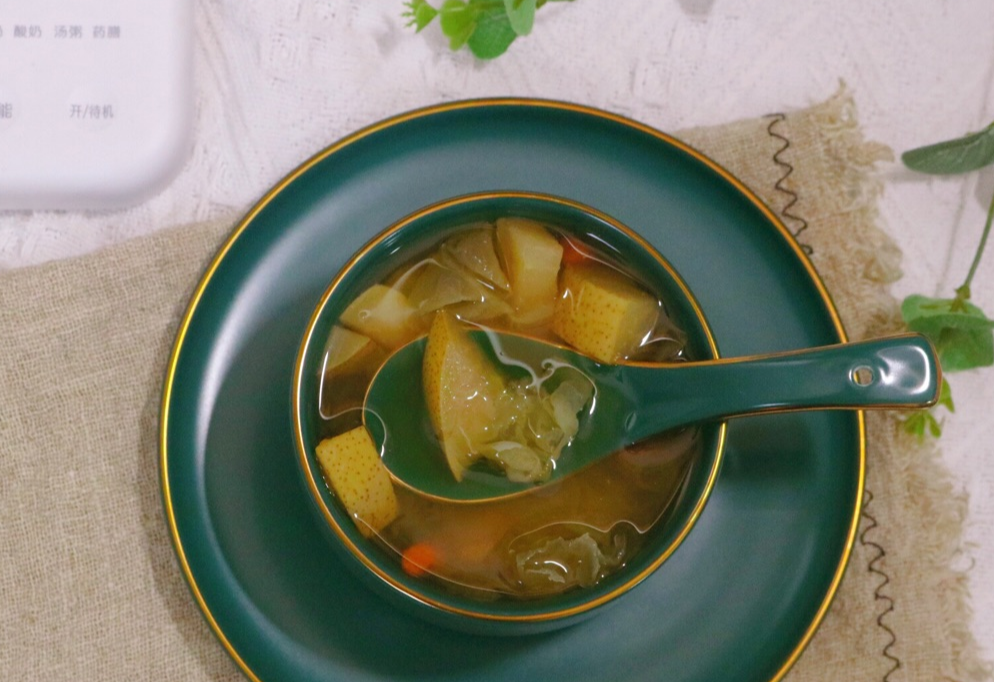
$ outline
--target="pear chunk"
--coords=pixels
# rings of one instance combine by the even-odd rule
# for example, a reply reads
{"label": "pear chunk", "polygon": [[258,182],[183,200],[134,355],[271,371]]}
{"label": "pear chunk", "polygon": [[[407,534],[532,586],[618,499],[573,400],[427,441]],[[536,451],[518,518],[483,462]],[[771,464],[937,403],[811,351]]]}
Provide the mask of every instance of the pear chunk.
{"label": "pear chunk", "polygon": [[471,338],[455,317],[445,311],[436,314],[429,331],[423,363],[423,383],[428,410],[436,435],[441,443],[449,466],[456,480],[461,481],[466,468],[472,464],[483,445],[494,439],[493,428],[497,413],[497,401],[503,390],[503,382],[497,370]]}
{"label": "pear chunk", "polygon": [[368,432],[363,425],[341,434],[321,441],[316,448],[317,458],[335,494],[354,519],[359,530],[367,537],[381,530],[398,516],[398,502],[391,479]]}
{"label": "pear chunk", "polygon": [[614,362],[632,356],[653,329],[659,314],[659,305],[655,298],[617,270],[596,261],[565,265],[561,279],[561,291],[556,303],[552,329],[565,341],[579,350],[603,362]]}
{"label": "pear chunk", "polygon": [[354,331],[369,337],[379,344],[389,349],[395,349],[405,344],[416,336],[418,331],[416,317],[417,311],[409,302],[406,296],[399,290],[377,283],[365,291],[349,305],[340,317],[341,324]]}
{"label": "pear chunk", "polygon": [[498,244],[510,286],[510,302],[519,313],[518,320],[527,325],[537,325],[546,322],[552,315],[557,295],[557,279],[562,259],[563,249],[557,238],[540,223],[525,218],[501,218],[496,221],[496,232]]}
{"label": "pear chunk", "polygon": [[339,376],[361,372],[369,366],[374,357],[378,355],[379,346],[368,337],[340,326],[334,325],[325,346],[325,356],[324,369],[326,374]]}

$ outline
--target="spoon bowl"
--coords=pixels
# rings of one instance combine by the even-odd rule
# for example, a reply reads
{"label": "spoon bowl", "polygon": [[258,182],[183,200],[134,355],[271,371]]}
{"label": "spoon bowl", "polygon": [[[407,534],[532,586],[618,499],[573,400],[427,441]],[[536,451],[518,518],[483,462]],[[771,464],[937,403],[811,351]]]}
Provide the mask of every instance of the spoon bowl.
{"label": "spoon bowl", "polygon": [[636,363],[606,364],[564,347],[521,335],[475,330],[468,335],[505,374],[522,371],[524,365],[535,375],[577,371],[594,384],[594,396],[584,413],[577,436],[560,452],[549,479],[540,483],[515,482],[485,466],[469,469],[458,482],[447,465],[442,446],[433,432],[423,394],[410,378],[420,376],[426,340],[423,336],[395,352],[380,368],[368,390],[364,408],[365,422],[394,480],[422,495],[454,501],[486,501],[524,493],[573,473],[633,443],[670,429],[737,416],[811,409],[843,409],[924,407],[935,403],[941,383],[938,363],[931,343],[921,334],[909,334],[876,340],[744,358],[663,364]]}

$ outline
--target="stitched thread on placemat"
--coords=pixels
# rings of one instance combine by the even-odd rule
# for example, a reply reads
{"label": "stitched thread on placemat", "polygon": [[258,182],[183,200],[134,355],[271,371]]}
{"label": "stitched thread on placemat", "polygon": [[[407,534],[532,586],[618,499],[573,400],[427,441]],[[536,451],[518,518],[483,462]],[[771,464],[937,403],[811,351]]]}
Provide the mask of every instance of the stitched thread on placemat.
{"label": "stitched thread on placemat", "polygon": [[810,226],[806,220],[791,210],[799,200],[798,193],[786,187],[785,183],[794,170],[794,166],[781,157],[791,145],[788,138],[773,129],[787,118],[784,113],[776,113],[766,116],[771,120],[766,130],[770,136],[780,141],[782,145],[772,156],[773,162],[782,169],[783,173],[774,185],[775,189],[788,197],[788,201],[780,211],[780,215],[798,226],[792,234],[806,255],[811,256],[814,249],[809,245],[800,241],[800,235]]}
{"label": "stitched thread on placemat", "polygon": [[884,588],[891,582],[890,576],[879,567],[887,554],[882,545],[872,540],[867,540],[867,535],[880,525],[874,516],[867,511],[874,498],[873,493],[865,487],[864,503],[861,515],[866,521],[865,527],[859,536],[860,545],[872,550],[877,554],[867,563],[867,571],[881,578],[873,593],[876,601],[884,602],[885,607],[878,615],[876,621],[879,627],[888,634],[889,640],[882,650],[882,655],[891,662],[891,667],[883,677],[883,682],[889,682],[891,675],[902,667],[902,661],[892,652],[897,642],[896,632],[884,622],[886,616],[895,610],[895,600],[884,592]]}

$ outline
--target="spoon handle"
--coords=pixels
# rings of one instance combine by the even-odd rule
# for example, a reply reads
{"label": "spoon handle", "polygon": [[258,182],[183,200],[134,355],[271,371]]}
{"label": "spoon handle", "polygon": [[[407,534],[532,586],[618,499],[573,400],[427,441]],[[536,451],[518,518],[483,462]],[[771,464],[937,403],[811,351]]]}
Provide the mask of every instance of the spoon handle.
{"label": "spoon handle", "polygon": [[780,412],[803,409],[925,407],[936,402],[941,382],[941,372],[931,343],[922,335],[910,334],[863,342],[842,344],[786,353],[679,365],[629,367],[631,387],[640,407],[629,427],[634,441],[652,435],[667,427],[728,416]]}

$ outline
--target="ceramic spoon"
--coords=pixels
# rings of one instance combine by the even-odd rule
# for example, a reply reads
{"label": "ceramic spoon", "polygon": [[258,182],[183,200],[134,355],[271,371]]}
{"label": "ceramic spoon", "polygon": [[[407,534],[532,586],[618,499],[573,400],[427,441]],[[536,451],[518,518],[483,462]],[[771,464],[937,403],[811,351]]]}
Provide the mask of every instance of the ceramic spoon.
{"label": "ceramic spoon", "polygon": [[[551,480],[556,480],[637,441],[676,427],[737,416],[808,409],[925,407],[935,403],[940,385],[940,372],[932,345],[922,335],[907,335],[798,351],[735,359],[667,364],[605,364],[563,347],[512,334],[475,331],[469,334],[493,357],[516,358],[538,368],[543,361],[571,365],[592,379],[596,388],[592,412],[581,418],[580,433],[559,455]],[[424,494],[454,500],[489,499],[522,492],[536,485],[515,483],[495,474],[468,475],[456,482],[430,424],[420,380],[425,341],[423,337],[396,351],[376,374],[367,394],[365,406],[366,424],[382,453],[383,462],[398,482]]]}

